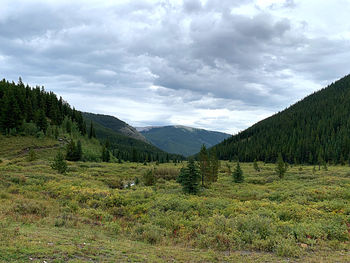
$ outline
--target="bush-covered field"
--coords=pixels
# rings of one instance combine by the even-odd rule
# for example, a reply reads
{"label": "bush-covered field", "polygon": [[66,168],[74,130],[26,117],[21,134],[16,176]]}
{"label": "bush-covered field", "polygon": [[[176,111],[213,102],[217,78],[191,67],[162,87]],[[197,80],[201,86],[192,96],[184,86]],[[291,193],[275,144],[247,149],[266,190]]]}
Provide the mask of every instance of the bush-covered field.
{"label": "bush-covered field", "polygon": [[[64,142],[51,139],[40,139],[28,137],[0,137],[0,262],[238,262],[350,262],[350,168],[346,166],[330,166],[327,171],[309,166],[290,166],[283,180],[277,178],[274,165],[259,163],[261,172],[255,171],[251,163],[241,163],[245,178],[244,183],[234,183],[226,165],[234,167],[234,163],[222,162],[218,181],[194,196],[183,194],[181,187],[175,180],[176,174],[184,164],[148,164],[124,163],[68,162],[69,169],[66,175],[59,174],[50,167],[53,158]],[[155,169],[156,184],[152,186],[144,186],[143,176],[148,169]],[[35,160],[28,159],[29,149],[35,150]],[[84,149],[92,156],[93,148],[88,146]]]}

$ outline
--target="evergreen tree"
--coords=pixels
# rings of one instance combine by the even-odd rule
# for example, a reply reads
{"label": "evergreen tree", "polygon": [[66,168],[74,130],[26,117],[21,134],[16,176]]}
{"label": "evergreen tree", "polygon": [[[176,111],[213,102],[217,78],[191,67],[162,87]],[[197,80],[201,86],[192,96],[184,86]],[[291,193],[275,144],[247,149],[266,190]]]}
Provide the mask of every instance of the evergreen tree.
{"label": "evergreen tree", "polygon": [[94,127],[92,122],[91,120],[90,125],[89,134],[88,135],[89,139],[94,138],[96,138],[96,135]]}
{"label": "evergreen tree", "polygon": [[193,159],[191,158],[188,162],[188,164],[186,168],[182,168],[179,175],[177,180],[182,186],[185,193],[193,194],[197,194],[199,191],[199,183],[201,176],[195,163]]}
{"label": "evergreen tree", "polygon": [[282,154],[280,153],[279,152],[278,158],[276,164],[276,171],[280,179],[282,179],[283,178],[285,173],[287,169],[286,165],[283,160]]}
{"label": "evergreen tree", "polygon": [[324,161],[320,152],[319,153],[318,157],[318,161],[319,171],[321,166],[324,162]]}
{"label": "evergreen tree", "polygon": [[260,168],[259,167],[256,159],[254,159],[253,168],[254,166],[255,171],[260,172]]}
{"label": "evergreen tree", "polygon": [[215,149],[216,148],[212,148],[210,152],[209,165],[210,172],[209,177],[210,175],[210,181],[212,182],[216,182],[218,179],[218,172],[220,167],[220,163],[217,157],[217,155]]}
{"label": "evergreen tree", "polygon": [[56,170],[60,173],[63,174],[65,174],[67,170],[67,164],[64,158],[64,155],[59,151],[55,158],[53,163],[51,165],[52,169]]}
{"label": "evergreen tree", "polygon": [[101,156],[102,162],[109,162],[110,160],[110,153],[108,149],[107,149],[105,145],[102,147],[102,154]]}
{"label": "evergreen tree", "polygon": [[233,180],[236,183],[242,183],[244,180],[243,172],[240,166],[240,164],[238,161],[237,164],[232,174]]}
{"label": "evergreen tree", "polygon": [[209,177],[210,171],[210,167],[208,153],[205,145],[203,144],[199,153],[199,163],[201,179],[202,186],[205,186],[205,182]]}
{"label": "evergreen tree", "polygon": [[82,160],[82,152],[83,154],[82,149],[82,145],[80,140],[78,140],[76,148],[76,154],[75,152],[76,160],[78,161]]}

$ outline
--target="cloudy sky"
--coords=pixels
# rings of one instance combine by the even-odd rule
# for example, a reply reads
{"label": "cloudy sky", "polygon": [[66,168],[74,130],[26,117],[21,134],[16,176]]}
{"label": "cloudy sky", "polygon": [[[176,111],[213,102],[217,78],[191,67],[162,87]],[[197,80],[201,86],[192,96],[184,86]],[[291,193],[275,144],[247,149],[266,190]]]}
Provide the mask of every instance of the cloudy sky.
{"label": "cloudy sky", "polygon": [[0,77],[17,82],[19,76],[29,85],[39,85],[60,95],[79,110],[113,115],[135,126],[164,125],[180,124],[231,133],[235,133],[268,116],[291,105],[305,96],[350,73],[350,0],[334,0],[330,1],[310,0],[163,0],[156,1],[136,0],[94,1],[46,0],[0,0]]}

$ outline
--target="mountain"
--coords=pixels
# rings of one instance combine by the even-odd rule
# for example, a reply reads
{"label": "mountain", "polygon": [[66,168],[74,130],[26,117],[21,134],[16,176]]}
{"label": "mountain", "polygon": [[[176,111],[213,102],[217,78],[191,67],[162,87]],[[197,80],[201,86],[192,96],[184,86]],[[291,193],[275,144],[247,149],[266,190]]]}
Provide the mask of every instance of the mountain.
{"label": "mountain", "polygon": [[86,123],[93,121],[120,134],[124,135],[128,137],[146,142],[147,142],[146,138],[142,135],[133,127],[115,117],[107,115],[98,114],[83,112],[83,116],[86,121]]}
{"label": "mountain", "polygon": [[200,148],[204,143],[208,148],[218,143],[231,136],[231,135],[219,132],[211,131],[183,126],[165,126],[163,127],[138,127],[137,130],[149,141],[156,146],[165,151],[168,152],[180,154],[185,156],[189,156],[199,152]]}
{"label": "mountain", "polygon": [[285,160],[291,163],[308,163],[312,164],[321,163],[324,161],[344,164],[345,160],[350,160],[350,74],[325,88],[308,96],[290,107],[266,119],[261,121],[249,128],[215,146],[218,156],[222,159],[238,159],[241,161],[252,161],[255,159],[268,162],[275,161],[278,153],[282,153]]}
{"label": "mountain", "polygon": [[[108,141],[109,148],[114,156],[119,159],[133,161],[133,162],[156,161],[163,162],[168,159],[173,160],[183,160],[185,157],[175,154],[169,154],[146,141],[133,138],[123,134],[117,132],[97,122],[87,118],[85,118],[86,114],[85,112],[83,115],[87,124],[92,122],[96,135],[97,139],[104,143]],[[130,127],[132,126],[125,124]]]}
{"label": "mountain", "polygon": [[[107,150],[120,160],[139,162],[152,161],[156,161],[163,162],[171,160],[184,160],[183,156],[173,154],[169,154],[147,142],[145,138],[131,126],[120,120],[111,116],[88,113],[83,113],[73,108],[61,98],[58,99],[54,93],[45,91],[44,88],[37,87],[33,88],[23,84],[20,78],[17,85],[13,82],[9,82],[4,79],[0,81],[0,133],[10,136],[35,136],[39,138],[50,138],[59,139],[66,142],[76,140],[86,143],[82,147],[85,151],[82,160],[99,160],[102,152]],[[94,136],[90,134],[90,129],[87,135],[87,128],[90,128],[93,123]],[[86,145],[90,145],[88,150]],[[97,137],[98,141],[93,138]],[[71,147],[74,148],[73,142]]]}

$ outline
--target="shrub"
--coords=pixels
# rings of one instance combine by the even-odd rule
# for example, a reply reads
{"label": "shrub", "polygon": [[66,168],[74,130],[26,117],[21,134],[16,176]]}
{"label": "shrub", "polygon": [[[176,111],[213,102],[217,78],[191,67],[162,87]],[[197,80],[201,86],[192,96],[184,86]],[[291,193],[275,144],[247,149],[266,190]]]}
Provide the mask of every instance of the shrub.
{"label": "shrub", "polygon": [[30,200],[17,200],[14,204],[12,208],[12,212],[22,215],[29,215],[29,214],[42,216],[46,216],[47,212],[47,210],[45,206],[43,204],[36,201]]}
{"label": "shrub", "polygon": [[27,160],[29,162],[31,162],[37,159],[37,156],[34,150],[32,149],[30,149],[28,153]]}
{"label": "shrub", "polygon": [[155,169],[154,170],[154,174],[157,179],[161,179],[160,178],[167,180],[176,180],[176,177],[177,179],[179,173],[179,169],[170,168],[160,167]]}
{"label": "shrub", "polygon": [[151,186],[155,184],[156,182],[156,178],[154,174],[154,170],[146,170],[148,171],[144,172],[142,177],[143,181],[146,186]]}

